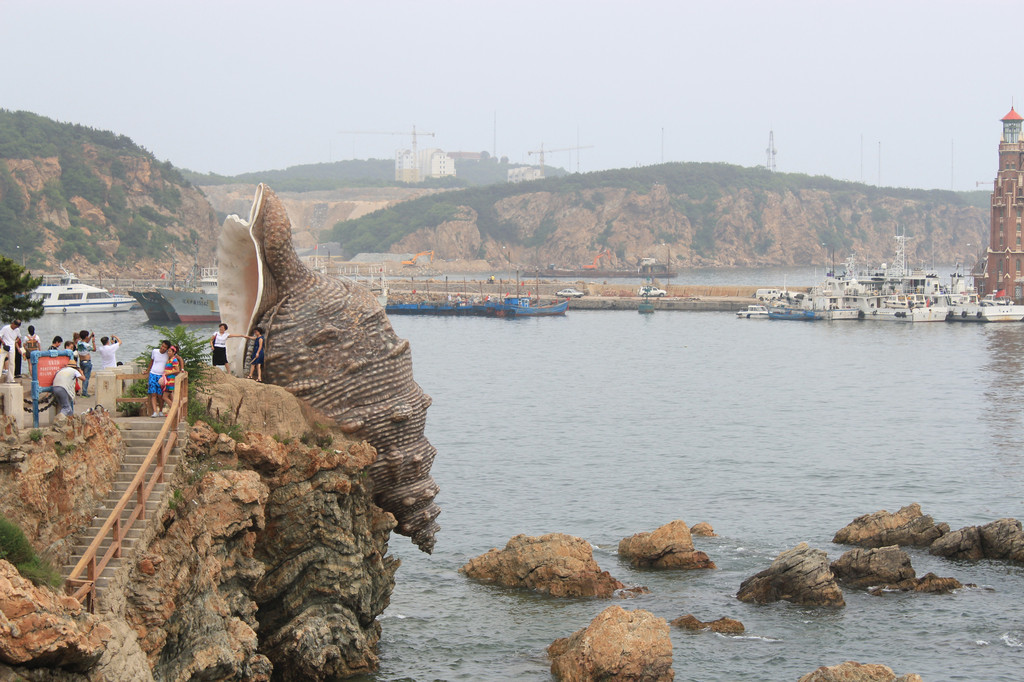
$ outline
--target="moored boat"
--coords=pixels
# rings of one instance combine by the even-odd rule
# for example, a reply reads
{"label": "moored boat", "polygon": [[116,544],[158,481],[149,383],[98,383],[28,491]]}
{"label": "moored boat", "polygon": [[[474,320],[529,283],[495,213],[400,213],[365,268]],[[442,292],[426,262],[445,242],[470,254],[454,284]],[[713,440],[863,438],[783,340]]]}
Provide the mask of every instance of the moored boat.
{"label": "moored boat", "polygon": [[34,290],[32,296],[42,301],[44,313],[83,313],[106,312],[122,312],[130,310],[136,303],[135,299],[129,296],[116,295],[104,289],[82,283],[76,276],[64,269],[63,275],[50,277],[44,275],[44,283]]}
{"label": "moored boat", "polygon": [[407,303],[392,302],[387,304],[385,309],[388,314],[407,315],[463,316],[497,317],[508,318],[553,316],[564,315],[568,305],[568,300],[557,301],[549,304],[534,304],[529,297],[510,295],[501,300],[476,302],[451,301],[445,302],[435,302],[427,301]]}

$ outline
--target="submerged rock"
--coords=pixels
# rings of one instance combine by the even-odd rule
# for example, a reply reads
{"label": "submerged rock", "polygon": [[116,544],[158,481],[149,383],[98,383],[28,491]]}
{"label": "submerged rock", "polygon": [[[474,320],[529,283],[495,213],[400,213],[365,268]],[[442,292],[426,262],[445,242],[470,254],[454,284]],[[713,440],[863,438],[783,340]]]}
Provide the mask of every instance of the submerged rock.
{"label": "submerged rock", "polygon": [[897,677],[890,667],[879,664],[863,664],[853,661],[848,661],[838,665],[829,667],[823,666],[812,672],[799,678],[799,682],[923,682],[921,677],[916,674],[908,674]]}
{"label": "submerged rock", "polygon": [[642,532],[620,541],[618,548],[619,555],[630,560],[633,566],[648,568],[712,569],[717,567],[704,552],[695,550],[690,530],[683,520],[675,520],[658,528],[652,532]]}
{"label": "submerged rock", "polygon": [[861,516],[837,532],[833,539],[833,543],[855,545],[870,548],[894,545],[920,547],[927,547],[938,538],[949,531],[948,523],[935,524],[931,516],[923,515],[919,503],[915,503],[901,508],[897,513],[890,513],[884,510]]}
{"label": "submerged rock", "polygon": [[559,533],[554,533],[536,537],[517,535],[510,539],[503,550],[494,548],[468,562],[458,570],[470,578],[511,587],[523,587],[560,597],[610,597],[617,590],[626,587],[606,571],[601,571],[593,557],[591,545],[581,538]]}
{"label": "submerged rock", "polygon": [[617,606],[611,606],[603,611],[585,628],[552,643],[547,649],[551,662],[551,673],[555,678],[564,682],[580,682],[598,680],[669,682],[675,678],[672,668],[672,647],[668,623],[645,610],[627,611]]}
{"label": "submerged rock", "polygon": [[671,625],[694,631],[701,630],[710,630],[713,632],[725,634],[742,634],[745,630],[743,624],[737,620],[725,617],[709,622],[703,622],[699,620],[691,614],[686,615],[671,621]]}
{"label": "submerged rock", "polygon": [[950,532],[935,541],[928,550],[931,554],[948,558],[974,560],[983,559],[1006,560],[1018,563],[1024,563],[1024,534],[1020,520],[1005,518],[980,526],[971,526]]}
{"label": "submerged rock", "polygon": [[826,553],[821,550],[811,549],[805,542],[778,555],[769,568],[744,580],[736,597],[742,601],[763,604],[783,600],[802,605],[819,606],[845,606],[843,595],[829,566]]}

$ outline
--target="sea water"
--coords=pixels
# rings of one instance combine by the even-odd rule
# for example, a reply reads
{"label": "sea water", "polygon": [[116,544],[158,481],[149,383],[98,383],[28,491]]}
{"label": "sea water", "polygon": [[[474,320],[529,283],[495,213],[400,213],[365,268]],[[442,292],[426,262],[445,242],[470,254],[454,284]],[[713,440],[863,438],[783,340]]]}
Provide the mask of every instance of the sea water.
{"label": "sea water", "polygon": [[[919,502],[924,512],[956,529],[1005,517],[1024,518],[1024,404],[1024,324],[908,324],[861,321],[813,323],[738,319],[730,313],[572,311],[564,318],[508,320],[473,318],[393,317],[396,332],[411,342],[415,379],[432,398],[426,433],[438,452],[432,472],[440,487],[441,527],[433,556],[420,553],[404,536],[392,535],[390,552],[402,560],[391,604],[380,618],[383,631],[377,680],[550,680],[547,645],[583,627],[609,605],[644,609],[669,620],[691,612],[704,622],[726,616],[745,623],[742,637],[671,629],[676,680],[794,680],[818,667],[850,660],[886,664],[899,673],[917,672],[927,680],[1019,680],[1024,662],[1024,568],[996,562],[956,562],[908,549],[918,576],[930,571],[978,585],[946,595],[891,593],[878,597],[846,589],[844,609],[743,604],[734,598],[740,583],[801,541],[827,552],[833,561],[849,548],[830,543],[834,532],[862,514]],[[562,599],[477,583],[457,573],[460,565],[517,534],[540,535],[553,531],[588,539],[600,567],[628,585],[645,585],[651,593],[627,600]],[[676,519],[711,522],[719,537],[694,539],[719,567],[710,571],[637,571],[615,554],[618,540]],[[113,331],[126,342],[121,359],[130,359],[161,337],[141,312],[81,316],[49,315],[34,322],[44,338],[84,326],[101,336]],[[197,333],[212,334],[215,325],[192,326]]]}
{"label": "sea water", "polygon": [[[918,502],[925,513],[955,528],[1023,515],[1024,467],[1021,462],[1024,325],[908,324],[859,321],[809,323],[737,319],[729,313],[636,313],[594,311],[534,320],[409,317],[393,319],[397,333],[411,341],[416,380],[435,400],[428,413],[427,435],[439,451],[432,472],[440,487],[441,528],[433,556],[423,555],[402,536],[392,536],[391,552],[402,559],[391,604],[383,615],[379,680],[549,680],[548,644],[585,626],[609,604],[647,610],[669,620],[691,613],[705,622],[725,616],[743,621],[747,632],[741,637],[671,629],[678,680],[794,680],[820,666],[851,660],[889,665],[898,673],[917,672],[927,680],[1019,680],[1024,659],[1024,568],[995,562],[955,562],[909,549],[918,576],[930,571],[978,586],[945,595],[899,593],[871,596],[861,590],[846,590],[844,609],[744,604],[734,598],[741,582],[802,541],[836,559],[849,548],[832,544],[833,533],[862,514]],[[518,534],[539,535],[554,531],[588,539],[600,567],[627,584],[647,586],[651,593],[627,600],[561,599],[474,582],[457,573],[463,563]],[[711,523],[719,537],[694,539],[719,567],[710,571],[635,570],[615,554],[618,540],[674,520]]]}

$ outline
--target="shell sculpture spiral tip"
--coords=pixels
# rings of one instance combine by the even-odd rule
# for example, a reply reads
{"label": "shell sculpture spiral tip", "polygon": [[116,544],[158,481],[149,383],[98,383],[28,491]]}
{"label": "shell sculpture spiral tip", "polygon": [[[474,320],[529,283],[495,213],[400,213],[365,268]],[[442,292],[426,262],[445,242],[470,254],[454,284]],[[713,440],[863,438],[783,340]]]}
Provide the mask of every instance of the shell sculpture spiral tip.
{"label": "shell sculpture spiral tip", "polygon": [[[220,307],[222,319],[233,333],[250,334],[257,325],[265,331],[263,381],[282,386],[335,420],[348,435],[371,443],[379,454],[369,470],[377,505],[396,516],[398,533],[409,537],[423,551],[431,553],[439,527],[435,519],[441,511],[433,501],[439,489],[429,473],[436,452],[424,436],[426,410],[432,401],[413,380],[409,343],[396,335],[381,305],[365,286],[346,278],[327,277],[306,267],[295,253],[291,238],[291,226],[283,205],[270,188],[262,184],[257,189],[248,221],[232,214],[226,219],[218,242]],[[246,341],[237,337],[228,341],[228,359],[234,368],[242,368]]]}

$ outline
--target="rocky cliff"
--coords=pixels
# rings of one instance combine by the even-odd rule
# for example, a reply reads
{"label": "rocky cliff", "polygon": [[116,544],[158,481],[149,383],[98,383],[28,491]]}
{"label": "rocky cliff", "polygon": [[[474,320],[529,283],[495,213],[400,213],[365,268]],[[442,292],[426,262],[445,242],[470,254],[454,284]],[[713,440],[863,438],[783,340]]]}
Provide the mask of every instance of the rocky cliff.
{"label": "rocky cliff", "polygon": [[60,262],[82,277],[158,277],[169,267],[172,256],[176,256],[182,271],[191,266],[197,246],[201,264],[212,264],[218,218],[201,192],[189,184],[169,162],[161,162],[123,136],[53,121],[26,112],[0,111],[0,253],[22,260],[35,272],[56,273]]}
{"label": "rocky cliff", "polygon": [[[389,602],[399,561],[386,554],[395,519],[372,503],[373,491],[366,469],[378,456],[367,443],[348,441],[283,389],[214,373],[207,384],[204,401],[214,414],[236,414],[246,433],[238,441],[200,422],[191,430],[185,462],[177,468],[171,505],[150,524],[148,540],[139,545],[101,596],[101,614],[89,617],[66,599],[51,608],[54,631],[63,628],[69,639],[36,644],[29,629],[0,618],[0,676],[20,674],[36,680],[109,680],[132,679],[181,680],[327,680],[371,672],[377,667],[376,648],[381,632],[377,619]],[[54,662],[53,650],[77,651],[73,666]],[[85,482],[66,493],[79,498],[71,507],[85,506]],[[44,599],[28,595],[21,600],[44,614]],[[80,426],[60,434],[85,432],[88,418],[73,417],[69,422]],[[0,561],[0,589],[12,581],[9,570]],[[11,498],[14,491],[3,487],[1,499]]]}
{"label": "rocky cliff", "polygon": [[[669,185],[654,183],[646,188],[606,187],[568,191],[529,191],[501,198],[481,208],[479,201],[467,202],[455,217],[434,227],[422,228],[394,242],[393,252],[435,251],[441,259],[485,258],[496,264],[508,261],[519,267],[578,267],[591,263],[600,250],[608,248],[613,256],[601,262],[602,267],[630,267],[646,256],[681,267],[742,266],[788,266],[827,262],[833,252],[838,260],[854,254],[861,265],[892,261],[896,230],[904,230],[908,238],[908,263],[954,262],[958,258],[972,261],[987,233],[988,210],[956,200],[951,193],[869,191],[865,186],[851,184],[848,190],[786,188],[774,190],[736,186],[712,195],[670,190]],[[460,193],[451,193],[444,200],[457,203]]]}

